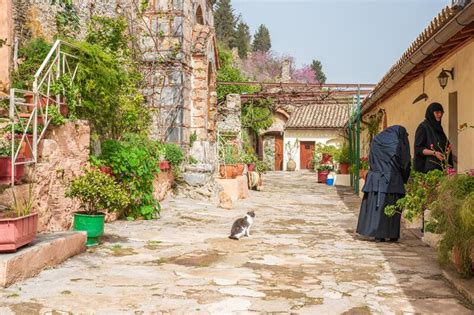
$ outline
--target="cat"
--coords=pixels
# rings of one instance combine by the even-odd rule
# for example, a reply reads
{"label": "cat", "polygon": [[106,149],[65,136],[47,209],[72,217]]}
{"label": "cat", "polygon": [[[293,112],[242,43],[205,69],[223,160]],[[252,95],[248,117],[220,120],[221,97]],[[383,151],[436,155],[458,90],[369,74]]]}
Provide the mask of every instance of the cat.
{"label": "cat", "polygon": [[249,237],[250,235],[250,229],[253,223],[253,221],[255,217],[255,213],[252,211],[250,211],[242,218],[237,219],[233,224],[231,230],[231,234],[229,237],[230,239],[239,240],[242,236],[246,236]]}

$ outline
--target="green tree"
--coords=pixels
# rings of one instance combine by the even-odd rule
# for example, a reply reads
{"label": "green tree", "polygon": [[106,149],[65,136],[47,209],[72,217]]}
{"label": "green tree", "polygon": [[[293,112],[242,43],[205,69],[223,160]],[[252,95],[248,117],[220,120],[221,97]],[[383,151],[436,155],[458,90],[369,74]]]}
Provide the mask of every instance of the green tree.
{"label": "green tree", "polygon": [[216,8],[214,14],[214,25],[216,30],[216,34],[217,40],[225,45],[225,46],[230,47],[235,40],[236,31],[235,31],[237,20],[232,7],[230,0],[218,0],[216,4]]}
{"label": "green tree", "polygon": [[238,49],[240,58],[246,58],[250,47],[251,42],[251,38],[249,26],[245,23],[241,21],[238,25],[237,28],[235,38],[235,45]]}
{"label": "green tree", "polygon": [[316,78],[319,82],[324,84],[325,83],[327,78],[322,69],[322,65],[320,61],[318,60],[313,60],[311,66],[310,66],[313,71],[315,72],[316,76]]}
{"label": "green tree", "polygon": [[254,52],[255,51],[268,52],[271,48],[271,41],[270,34],[268,29],[265,25],[261,24],[254,36],[253,47],[252,47]]}

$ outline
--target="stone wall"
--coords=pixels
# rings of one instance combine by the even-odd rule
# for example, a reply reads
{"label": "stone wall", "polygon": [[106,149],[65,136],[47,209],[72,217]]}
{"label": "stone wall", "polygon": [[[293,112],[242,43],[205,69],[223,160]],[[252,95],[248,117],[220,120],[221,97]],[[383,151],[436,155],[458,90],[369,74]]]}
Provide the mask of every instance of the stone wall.
{"label": "stone wall", "polygon": [[[35,200],[35,208],[39,215],[38,231],[57,231],[66,230],[70,228],[72,224],[73,213],[79,210],[79,206],[77,202],[65,197],[65,194],[69,181],[82,173],[81,168],[88,162],[89,156],[90,130],[87,122],[81,121],[69,122],[62,126],[52,128],[47,132],[46,137],[40,145],[39,152],[41,157],[40,161],[37,165],[35,174],[32,174],[32,170],[29,171],[27,181],[35,183],[33,185]],[[29,184],[25,184],[15,186],[14,190],[18,199],[23,199],[28,196]],[[11,204],[12,189],[10,187],[0,195],[0,204],[7,205]]]}
{"label": "stone wall", "polygon": [[[148,84],[143,93],[147,103],[153,111],[153,124],[151,128],[152,138],[178,143],[183,145],[189,143],[189,137],[193,131],[199,131],[200,140],[209,140],[208,135],[213,136],[214,125],[213,121],[217,102],[215,95],[215,76],[217,65],[214,37],[212,4],[207,0],[149,0],[149,6],[142,15],[137,14],[141,1],[105,0],[74,0],[80,19],[80,33],[77,38],[83,38],[87,29],[87,23],[93,15],[110,16],[125,16],[129,22],[129,29],[138,39],[137,44],[144,62],[142,71]],[[56,15],[62,9],[57,5],[51,5],[51,0],[13,0],[13,13],[14,35],[21,42],[31,37],[39,36],[52,40],[56,31]],[[209,31],[204,43],[204,53],[195,54],[196,39],[193,35],[198,21],[196,14],[200,7],[204,25]],[[194,70],[193,58],[196,58]],[[194,89],[200,91],[194,95]]]}
{"label": "stone wall", "polygon": [[230,94],[226,96],[226,101],[223,106],[219,107],[218,111],[219,110],[217,118],[217,130],[225,132],[239,132],[241,129],[241,122],[240,118],[241,114],[241,100],[240,95],[236,94]]}

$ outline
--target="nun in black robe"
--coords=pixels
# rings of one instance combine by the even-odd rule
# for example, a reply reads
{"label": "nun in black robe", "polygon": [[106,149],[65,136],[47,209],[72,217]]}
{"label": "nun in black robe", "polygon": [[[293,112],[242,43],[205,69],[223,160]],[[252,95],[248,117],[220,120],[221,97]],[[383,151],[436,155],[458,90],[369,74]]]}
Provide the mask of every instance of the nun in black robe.
{"label": "nun in black robe", "polygon": [[405,193],[405,189],[404,185],[408,180],[410,173],[411,164],[410,149],[408,135],[404,127],[396,125],[386,129],[376,136],[374,138],[371,144],[369,159],[369,169],[363,189],[364,195],[360,210],[357,228],[357,233],[370,237],[374,237],[378,241],[385,241],[386,237],[393,241],[399,240],[400,235],[400,223],[401,215],[398,213],[392,217],[388,217],[384,212],[384,208],[389,205],[394,205],[398,199],[404,197]]}
{"label": "nun in black robe", "polygon": [[[444,110],[441,104],[437,103],[432,103],[427,107],[425,114],[425,119],[418,127],[415,134],[415,138],[414,151],[415,155],[414,160],[414,169],[419,172],[426,173],[433,170],[442,170],[441,161],[436,158],[434,154],[426,155],[422,152],[426,149],[430,152],[444,152],[449,144],[448,138],[444,132],[441,122],[436,120],[434,114],[435,111],[440,111],[444,113]],[[453,167],[453,156],[450,151],[448,158],[448,164]]]}

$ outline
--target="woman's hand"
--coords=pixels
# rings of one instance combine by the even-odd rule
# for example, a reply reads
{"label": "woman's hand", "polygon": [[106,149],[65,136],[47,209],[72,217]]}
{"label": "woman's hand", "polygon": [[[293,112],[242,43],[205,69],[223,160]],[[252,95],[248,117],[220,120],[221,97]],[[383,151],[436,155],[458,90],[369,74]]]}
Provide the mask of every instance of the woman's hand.
{"label": "woman's hand", "polygon": [[436,151],[434,155],[435,155],[435,156],[438,160],[443,161],[445,159],[444,155],[440,152]]}

